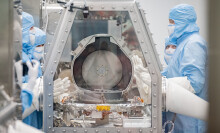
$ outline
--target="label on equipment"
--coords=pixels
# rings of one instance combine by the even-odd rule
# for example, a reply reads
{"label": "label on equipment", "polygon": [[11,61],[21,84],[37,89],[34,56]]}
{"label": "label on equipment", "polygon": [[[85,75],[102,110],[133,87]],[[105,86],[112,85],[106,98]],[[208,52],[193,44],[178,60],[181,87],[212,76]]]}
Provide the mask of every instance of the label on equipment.
{"label": "label on equipment", "polygon": [[98,105],[96,107],[97,111],[110,111],[110,106]]}

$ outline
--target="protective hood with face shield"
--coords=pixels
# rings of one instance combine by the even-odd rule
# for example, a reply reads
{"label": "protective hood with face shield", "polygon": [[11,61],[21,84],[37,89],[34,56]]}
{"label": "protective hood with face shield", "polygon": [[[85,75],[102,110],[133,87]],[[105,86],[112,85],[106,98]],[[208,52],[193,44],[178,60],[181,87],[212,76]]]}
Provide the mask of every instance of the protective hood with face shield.
{"label": "protective hood with face shield", "polygon": [[32,45],[30,43],[30,39],[29,32],[32,26],[33,28],[34,24],[34,21],[33,16],[28,13],[24,12],[22,12],[22,47],[23,53],[24,51],[27,55],[29,51],[30,50],[32,49]]}
{"label": "protective hood with face shield", "polygon": [[44,46],[40,46],[40,45],[44,45],[46,42],[46,36],[45,32],[40,29],[36,27],[34,27],[33,30],[30,31],[30,41],[33,46],[31,50],[30,51],[29,55],[30,55],[32,59],[35,59],[39,61],[43,58]]}
{"label": "protective hood with face shield", "polygon": [[[43,58],[44,46],[39,47],[39,45],[41,45],[45,43],[46,41],[46,36],[45,32],[44,32],[40,29],[36,27],[32,27],[34,28],[28,32],[32,34],[33,35],[29,35],[30,40],[31,40],[33,41],[29,41],[29,45],[31,46],[31,49],[26,51],[29,53],[27,54],[24,52],[22,52],[23,63],[26,63],[29,59],[29,61],[34,60],[40,61]],[[38,72],[38,77],[41,77],[42,75],[41,67],[39,65]],[[23,78],[24,83],[25,82],[28,82],[29,77],[27,76],[29,75],[25,75]]]}
{"label": "protective hood with face shield", "polygon": [[169,38],[166,38],[165,41],[165,46],[164,55],[164,59],[167,65],[169,64],[169,62],[171,59],[176,49],[172,47],[166,48],[169,46],[167,45],[172,45],[176,47],[177,45],[175,43],[171,43],[169,40]]}
{"label": "protective hood with face shield", "polygon": [[170,35],[169,36],[169,42],[176,44],[178,40],[181,36],[185,34],[194,32],[198,32],[200,28],[198,26],[196,23],[197,18],[196,13],[193,7],[193,6],[188,5],[184,4],[179,4],[181,5],[178,5],[174,8],[171,9],[169,15],[169,19],[173,20],[175,23],[176,24],[168,25],[168,31]]}

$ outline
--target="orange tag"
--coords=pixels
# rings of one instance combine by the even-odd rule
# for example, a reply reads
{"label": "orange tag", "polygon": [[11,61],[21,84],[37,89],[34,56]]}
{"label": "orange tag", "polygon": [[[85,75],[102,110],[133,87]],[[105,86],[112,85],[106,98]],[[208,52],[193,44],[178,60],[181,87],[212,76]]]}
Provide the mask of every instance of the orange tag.
{"label": "orange tag", "polygon": [[97,111],[110,111],[110,106],[98,105],[96,107]]}

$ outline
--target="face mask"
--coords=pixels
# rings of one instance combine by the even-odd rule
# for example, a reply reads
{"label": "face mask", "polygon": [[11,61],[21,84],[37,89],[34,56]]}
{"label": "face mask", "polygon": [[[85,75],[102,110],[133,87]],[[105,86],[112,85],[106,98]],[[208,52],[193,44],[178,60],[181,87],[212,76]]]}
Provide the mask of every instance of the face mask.
{"label": "face mask", "polygon": [[170,48],[165,50],[165,53],[164,57],[167,64],[171,61],[170,60],[174,53],[176,49]]}
{"label": "face mask", "polygon": [[169,48],[165,50],[166,54],[173,54],[174,53],[176,49],[170,48]]}
{"label": "face mask", "polygon": [[169,24],[168,27],[168,34],[169,36],[174,32],[175,26],[174,24]]}
{"label": "face mask", "polygon": [[40,60],[43,58],[44,47],[36,47],[33,54],[35,58],[35,59]]}
{"label": "face mask", "polygon": [[31,30],[30,31],[30,41],[33,46],[35,42],[35,30],[33,29]]}

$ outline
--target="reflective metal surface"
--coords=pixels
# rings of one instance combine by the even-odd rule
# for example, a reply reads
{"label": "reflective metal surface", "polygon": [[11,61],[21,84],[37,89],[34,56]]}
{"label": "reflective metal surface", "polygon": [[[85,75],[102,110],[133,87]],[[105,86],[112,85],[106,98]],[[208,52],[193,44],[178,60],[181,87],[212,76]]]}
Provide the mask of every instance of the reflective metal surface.
{"label": "reflective metal surface", "polygon": [[[20,2],[19,0],[15,1],[9,0],[2,0],[4,1],[0,1],[0,14],[2,18],[0,20],[0,29],[1,27],[0,34],[0,132],[7,132],[8,130],[8,126],[14,124],[14,118],[17,117],[19,118],[19,113],[21,116],[21,112],[19,112],[19,107],[16,102],[19,102],[20,94],[20,87],[18,83],[18,79],[21,79],[21,76],[17,75],[13,65],[21,59],[21,17],[20,19],[21,11],[21,7]],[[15,101],[14,103],[13,100]]]}
{"label": "reflective metal surface", "polygon": [[12,86],[13,84],[12,76],[13,72],[13,53],[12,55],[13,47],[13,12],[12,7],[13,2],[9,1],[1,1],[0,4],[0,10],[1,8],[0,14],[2,17],[0,21],[0,45],[1,43],[0,48],[0,85],[4,85],[4,87],[7,93],[11,96],[12,96],[13,92]]}

